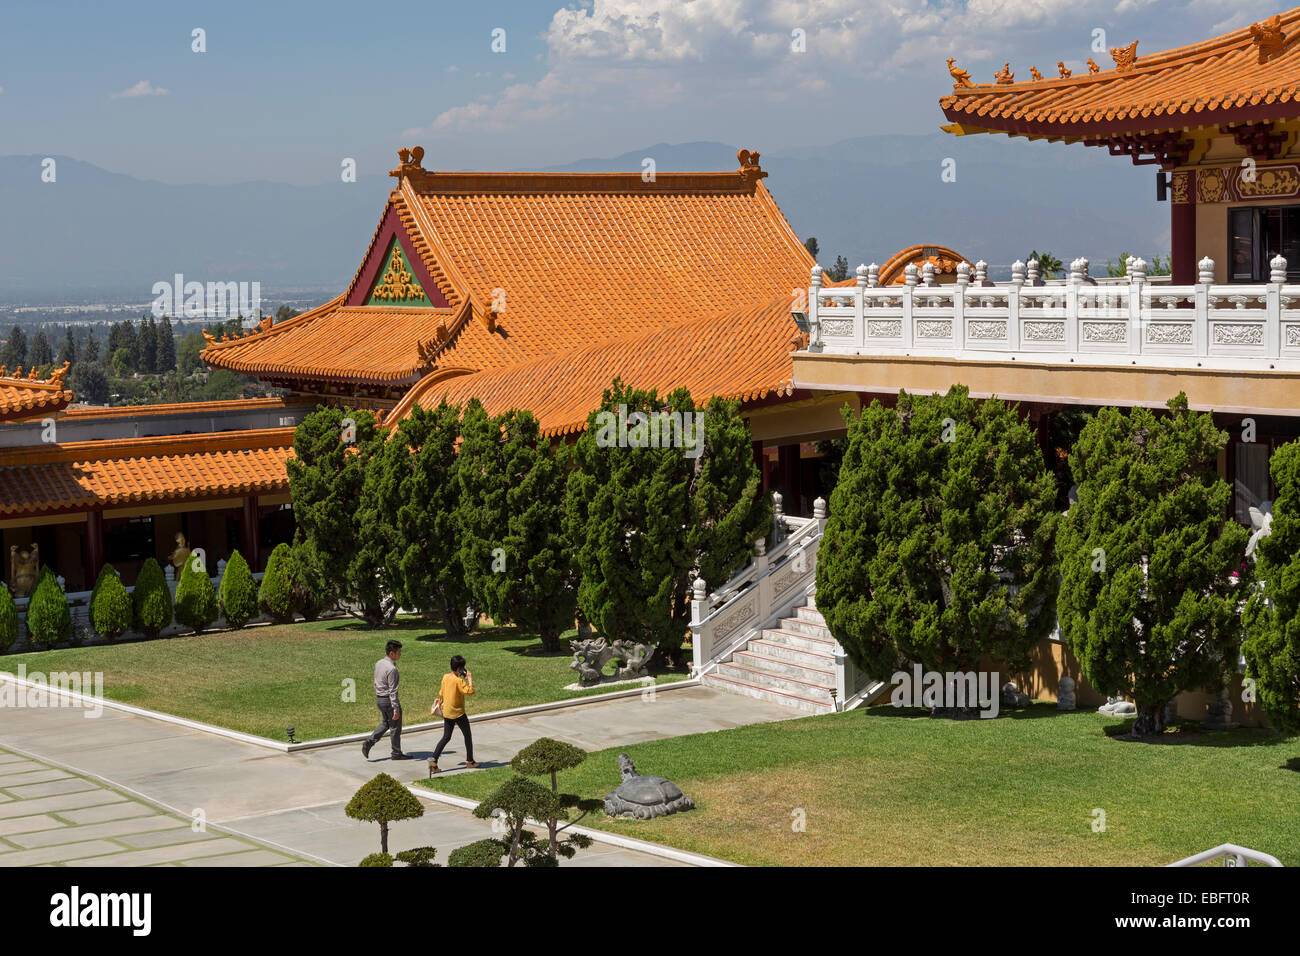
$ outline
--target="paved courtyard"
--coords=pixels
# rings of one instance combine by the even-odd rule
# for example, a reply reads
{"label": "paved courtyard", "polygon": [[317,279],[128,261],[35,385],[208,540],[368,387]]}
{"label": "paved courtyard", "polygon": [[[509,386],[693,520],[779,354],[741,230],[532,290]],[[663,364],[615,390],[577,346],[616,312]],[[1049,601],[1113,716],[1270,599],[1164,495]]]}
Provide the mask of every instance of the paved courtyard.
{"label": "paved courtyard", "polygon": [[0,749],[0,866],[64,865],[77,866],[278,866],[307,865],[303,860],[287,852],[271,849],[257,842],[194,825],[194,821],[130,797],[103,784],[49,764]]}
{"label": "paved courtyard", "polygon": [[[11,748],[0,770],[0,847],[0,865],[74,861],[102,857],[117,866],[183,862],[189,866],[210,855],[223,864],[244,854],[270,854],[245,859],[268,864],[304,859],[350,867],[379,848],[377,826],[348,819],[342,810],[359,785],[383,771],[406,783],[427,776],[427,763],[441,731],[404,734],[402,748],[416,760],[391,762],[386,739],[364,760],[356,743],[286,754],[201,731],[106,708],[96,719],[75,708],[5,709],[0,747]],[[504,764],[521,748],[542,735],[562,739],[589,750],[801,716],[781,706],[702,687],[658,693],[653,700],[632,697],[472,724],[477,758],[484,768]],[[426,800],[424,817],[390,826],[390,851],[425,845],[437,847],[440,863],[451,849],[491,835],[490,824],[459,808]],[[571,865],[602,866],[681,865],[644,852],[598,843],[577,855]],[[42,828],[27,831],[9,820],[46,815],[53,821],[45,830],[70,830],[83,822],[114,825],[71,840],[72,849],[56,850],[37,835]],[[226,833],[209,833],[204,841],[189,839],[189,819],[197,812]],[[459,731],[442,756],[441,765],[453,772],[464,759]],[[96,808],[118,804],[140,807],[138,818]],[[160,817],[137,832],[124,820]],[[67,819],[64,811],[85,813],[89,820]],[[22,788],[53,784],[52,792]],[[35,808],[11,810],[18,800]]]}

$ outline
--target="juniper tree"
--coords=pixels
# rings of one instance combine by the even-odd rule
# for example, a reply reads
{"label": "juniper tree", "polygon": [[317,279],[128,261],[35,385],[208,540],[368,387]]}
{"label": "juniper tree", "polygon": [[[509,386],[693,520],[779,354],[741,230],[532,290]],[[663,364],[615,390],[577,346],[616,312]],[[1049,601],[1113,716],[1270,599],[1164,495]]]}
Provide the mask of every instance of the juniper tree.
{"label": "juniper tree", "polygon": [[1247,638],[1243,646],[1249,676],[1255,680],[1259,703],[1277,728],[1287,733],[1300,733],[1300,442],[1293,441],[1281,447],[1272,455],[1271,472],[1277,491],[1273,504],[1273,515],[1270,533],[1259,541],[1255,553],[1259,587],[1250,594],[1245,615]]}
{"label": "juniper tree", "polygon": [[557,652],[561,635],[574,622],[577,576],[571,549],[563,529],[568,455],[566,445],[541,438],[537,419],[527,411],[512,411],[490,418],[477,400],[470,400],[464,412],[457,469],[460,495],[456,515],[464,578],[478,605],[499,623],[509,621],[538,633],[545,651]]}
{"label": "juniper tree", "polygon": [[1222,688],[1235,668],[1242,634],[1238,606],[1245,594],[1232,575],[1242,567],[1247,531],[1230,518],[1231,488],[1217,474],[1217,460],[1228,439],[1208,414],[1189,411],[1185,394],[1169,401],[1167,416],[1145,408],[1101,408],[1083,429],[1069,457],[1079,496],[1061,522],[1057,544],[1062,580],[1057,608],[1064,640],[1080,661],[1083,674],[1098,689],[1132,695],[1138,710],[1133,736],[1152,736],[1165,730],[1165,704],[1181,691]]}
{"label": "juniper tree", "polygon": [[[680,598],[693,562],[689,530],[691,462],[681,447],[648,447],[648,417],[666,411],[695,412],[689,394],[682,390],[660,399],[654,391],[634,390],[617,380],[603,394],[601,407],[590,414],[587,428],[574,445],[575,466],[568,481],[565,528],[574,549],[580,576],[578,603],[588,620],[610,641],[623,639],[653,645],[671,662],[678,655],[688,625],[687,610]],[[627,432],[609,424],[618,417],[620,406],[627,408]]]}
{"label": "juniper tree", "polygon": [[1051,542],[1057,517],[1052,506],[1055,487],[1031,427],[1019,417],[1018,407],[996,399],[974,402],[964,386],[953,386],[946,395],[918,396],[900,393],[895,409],[874,401],[856,417],[846,410],[847,444],[818,556],[816,601],[830,628],[856,663],[866,671],[881,678],[916,662],[933,671],[969,670],[986,654],[1006,662],[1015,670],[1027,669],[1030,649],[1051,630],[1056,578]]}
{"label": "juniper tree", "polygon": [[404,786],[390,775],[380,773],[358,789],[345,807],[345,813],[348,817],[362,821],[379,823],[380,830],[381,853],[388,854],[389,825],[393,822],[421,817],[424,812],[422,803]]}
{"label": "juniper tree", "polygon": [[444,402],[432,410],[417,405],[385,443],[366,479],[358,510],[365,525],[375,527],[379,544],[374,558],[383,565],[394,592],[403,606],[440,616],[449,635],[467,634],[465,614],[471,598],[464,582],[456,524],[456,508],[458,497],[456,445],[459,434],[459,409]]}
{"label": "juniper tree", "polygon": [[312,557],[313,582],[323,600],[342,599],[350,612],[374,628],[390,621],[397,606],[388,586],[385,544],[373,510],[358,506],[368,470],[384,445],[369,411],[319,408],[297,425],[294,438],[295,456],[286,463],[298,532],[309,546],[303,552]]}
{"label": "juniper tree", "polygon": [[37,331],[33,337],[30,349],[30,363],[32,367],[37,368],[52,365],[54,356],[46,332],[42,329]]}

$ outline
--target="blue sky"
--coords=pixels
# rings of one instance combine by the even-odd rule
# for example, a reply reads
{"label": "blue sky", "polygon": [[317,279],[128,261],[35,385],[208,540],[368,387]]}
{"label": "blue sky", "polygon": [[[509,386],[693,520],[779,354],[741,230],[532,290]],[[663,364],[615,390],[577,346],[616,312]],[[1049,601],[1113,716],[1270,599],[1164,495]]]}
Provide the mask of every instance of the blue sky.
{"label": "blue sky", "polygon": [[[1058,60],[1079,65],[1090,54],[1109,67],[1109,56],[1092,52],[1093,31],[1104,30],[1107,47],[1140,40],[1139,57],[1249,24],[1283,8],[1255,0],[942,0],[612,0],[564,5],[552,1],[368,4],[352,2],[5,2],[0,11],[0,154],[67,155],[134,176],[176,183],[224,183],[263,179],[305,184],[337,180],[342,159],[354,158],[363,177],[388,170],[400,145],[425,144],[431,168],[508,168],[557,164],[588,156],[610,156],[658,142],[720,140],[770,151],[885,132],[931,132],[942,122],[936,99],[951,88],[944,61],[949,55],[982,80],[1009,59],[1019,78],[1034,64],[1047,74]],[[193,29],[206,31],[206,53],[191,52]],[[505,30],[505,52],[492,52],[493,29]],[[805,52],[792,50],[794,30],[803,30]]]}

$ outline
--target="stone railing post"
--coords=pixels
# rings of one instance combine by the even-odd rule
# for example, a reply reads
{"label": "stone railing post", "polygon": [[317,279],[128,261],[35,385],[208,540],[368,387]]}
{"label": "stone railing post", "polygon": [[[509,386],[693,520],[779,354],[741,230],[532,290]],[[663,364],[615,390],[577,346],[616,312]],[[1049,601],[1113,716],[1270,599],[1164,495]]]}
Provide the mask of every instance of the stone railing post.
{"label": "stone railing post", "polygon": [[810,349],[821,346],[821,334],[819,316],[819,296],[823,280],[823,270],[819,265],[815,265],[811,268],[808,310]]}
{"label": "stone railing post", "polygon": [[865,341],[865,291],[869,283],[868,267],[864,264],[860,264],[856,270],[855,298],[854,339],[855,344],[861,346]]}
{"label": "stone railing post", "polygon": [[987,270],[987,263],[981,259],[975,263],[974,272],[974,285],[981,287],[986,287],[994,284],[988,279]]}
{"label": "stone railing post", "polygon": [[932,287],[936,285],[936,277],[934,264],[928,261],[923,264],[922,271],[922,280],[924,285],[928,287]]}
{"label": "stone railing post", "polygon": [[971,283],[971,267],[969,263],[963,262],[957,266],[957,285],[963,289],[967,288]]}
{"label": "stone railing post", "polygon": [[868,287],[874,288],[879,285],[879,266],[874,262],[868,266]]}
{"label": "stone railing post", "polygon": [[911,263],[906,266],[904,271],[905,277],[903,294],[901,300],[903,346],[910,348],[914,340],[914,323],[913,316],[915,299],[914,295],[918,280],[918,270],[915,264]]}
{"label": "stone railing post", "polygon": [[1195,304],[1193,324],[1193,333],[1194,353],[1199,356],[1207,356],[1209,345],[1209,291],[1214,279],[1215,264],[1213,259],[1207,256],[1197,262],[1198,277],[1195,289]]}
{"label": "stone railing post", "polygon": [[817,523],[819,532],[824,531],[828,518],[828,513],[827,502],[825,498],[819,496],[813,503],[813,516]]}
{"label": "stone railing post", "polygon": [[1038,259],[1030,259],[1026,264],[1027,277],[1026,278],[1026,284],[1033,286],[1042,286],[1044,282],[1039,275],[1040,270]]}
{"label": "stone railing post", "polygon": [[1270,279],[1265,298],[1267,317],[1265,332],[1265,341],[1268,357],[1279,357],[1282,343],[1281,317],[1283,308],[1289,306],[1293,299],[1289,296],[1283,296],[1282,289],[1287,279],[1287,259],[1278,254],[1270,262]]}
{"label": "stone railing post", "polygon": [[1140,354],[1142,346],[1143,307],[1143,287],[1147,279],[1147,263],[1141,257],[1129,257],[1125,267],[1129,280],[1128,297],[1128,349],[1130,354]]}

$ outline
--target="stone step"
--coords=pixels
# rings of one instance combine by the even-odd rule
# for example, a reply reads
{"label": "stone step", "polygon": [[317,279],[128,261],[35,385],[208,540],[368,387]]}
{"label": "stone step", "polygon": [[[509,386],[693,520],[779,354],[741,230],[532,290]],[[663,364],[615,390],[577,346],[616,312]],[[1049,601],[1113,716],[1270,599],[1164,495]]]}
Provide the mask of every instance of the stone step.
{"label": "stone step", "polygon": [[766,628],[756,638],[776,643],[780,643],[800,649],[833,656],[834,652],[834,642],[828,637],[820,637],[793,630],[788,630],[782,621],[782,626],[777,628]]}
{"label": "stone step", "polygon": [[770,688],[794,695],[824,702],[830,704],[833,699],[829,693],[833,683],[824,683],[799,679],[762,669],[747,667],[744,663],[733,661],[719,664],[713,673],[726,678],[742,682]]}
{"label": "stone step", "polygon": [[[762,638],[750,640],[746,649],[751,653],[779,659],[804,666],[825,670],[833,670],[835,665],[833,655],[804,648],[784,640],[771,640],[766,630]],[[811,640],[806,637],[801,640]],[[792,636],[800,639],[799,635]]]}
{"label": "stone step", "polygon": [[742,650],[733,655],[732,662],[747,669],[766,672],[775,675],[829,687],[834,685],[836,676],[833,668],[811,667],[765,654]]}
{"label": "stone step", "polygon": [[833,712],[833,706],[828,702],[820,701],[756,684],[719,675],[715,673],[710,673],[703,676],[702,683],[732,692],[784,705],[804,712],[817,714]]}
{"label": "stone step", "polygon": [[797,633],[821,640],[831,642],[833,638],[825,624],[796,617],[780,618],[778,630]]}
{"label": "stone step", "polygon": [[795,607],[795,614],[797,619],[817,624],[826,628],[826,622],[820,611],[814,607],[806,606]]}

